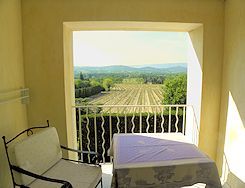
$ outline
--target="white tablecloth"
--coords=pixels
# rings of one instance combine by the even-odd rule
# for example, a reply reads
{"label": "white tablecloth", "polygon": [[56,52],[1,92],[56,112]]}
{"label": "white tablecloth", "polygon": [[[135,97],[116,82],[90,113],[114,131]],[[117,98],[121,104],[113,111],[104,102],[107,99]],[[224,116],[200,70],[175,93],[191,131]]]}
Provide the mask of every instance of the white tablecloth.
{"label": "white tablecloth", "polygon": [[207,187],[220,188],[221,186],[219,177],[215,163],[211,159],[201,152],[198,149],[195,145],[187,142],[184,136],[180,133],[144,133],[140,134],[114,134],[113,139],[113,144],[110,153],[113,157],[113,174],[112,187],[126,188],[143,187],[148,187],[155,188],[160,187],[165,188],[174,188],[191,185],[198,183],[205,183]]}

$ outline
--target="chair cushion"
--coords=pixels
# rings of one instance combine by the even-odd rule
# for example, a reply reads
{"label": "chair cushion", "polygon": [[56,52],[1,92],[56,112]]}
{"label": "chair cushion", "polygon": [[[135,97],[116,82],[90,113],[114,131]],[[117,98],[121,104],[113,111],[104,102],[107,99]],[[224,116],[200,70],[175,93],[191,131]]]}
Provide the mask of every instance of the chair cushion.
{"label": "chair cushion", "polygon": [[[83,164],[79,164],[61,159],[59,162],[46,172],[42,175],[44,176],[57,179],[69,181],[72,184],[73,188],[95,188],[95,187],[100,180],[102,176],[102,172],[100,167],[93,165]],[[60,188],[62,184],[55,183],[39,180],[35,180],[35,181],[28,185],[32,188]]]}
{"label": "chair cushion", "polygon": [[[43,130],[24,139],[20,142],[15,144],[12,149],[14,155],[14,159],[13,163],[17,166],[37,174],[42,174],[48,170],[62,158],[62,152],[60,146],[59,140],[56,129],[54,127],[50,127]],[[19,173],[18,174],[19,177],[15,179],[20,179],[21,183],[25,185],[29,184],[36,179]],[[16,175],[18,173],[15,173],[15,177]]]}

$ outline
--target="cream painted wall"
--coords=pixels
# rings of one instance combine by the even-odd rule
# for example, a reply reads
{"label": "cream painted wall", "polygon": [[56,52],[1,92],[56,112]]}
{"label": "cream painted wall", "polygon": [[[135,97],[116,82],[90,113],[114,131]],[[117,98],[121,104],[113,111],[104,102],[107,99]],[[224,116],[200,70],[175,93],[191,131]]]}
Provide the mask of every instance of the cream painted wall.
{"label": "cream painted wall", "polygon": [[43,123],[48,118],[53,125],[57,127],[63,145],[67,143],[66,126],[66,114],[64,70],[63,43],[63,22],[72,21],[137,21],[170,22],[199,23],[204,23],[204,39],[203,72],[203,78],[201,120],[201,125],[202,131],[200,137],[200,147],[213,158],[216,158],[220,103],[221,76],[221,72],[223,56],[223,30],[224,24],[223,20],[224,8],[224,4],[223,0],[203,0],[199,1],[195,0],[150,0],[136,0],[132,1],[128,0],[120,0],[116,1],[110,0],[51,0],[44,0],[40,1],[32,0],[22,0],[23,30],[25,71],[26,81],[27,86],[31,88],[31,103],[28,108],[29,124]]}
{"label": "cream painted wall", "polygon": [[217,153],[217,162],[221,167],[224,151],[231,171],[226,175],[227,183],[231,185],[231,187],[240,188],[245,187],[245,153],[244,149],[245,139],[245,87],[244,83],[245,79],[245,52],[244,54],[245,46],[245,0],[227,0],[225,7],[225,32],[224,55],[223,78],[222,95],[220,117],[220,122],[219,141]]}
{"label": "cream painted wall", "polygon": [[[3,92],[11,91],[17,89],[24,88],[24,75],[23,64],[22,43],[21,8],[21,4],[19,0],[0,0],[0,101],[3,100]],[[27,128],[26,106],[18,102],[12,102],[10,103],[0,104],[0,133],[1,139],[4,134],[8,138],[12,137],[22,130]],[[12,187],[9,169],[3,145],[2,138],[0,144],[0,188],[8,188]]]}
{"label": "cream painted wall", "polygon": [[[193,109],[189,108],[188,110],[187,108],[186,127],[186,135],[191,141],[196,138],[198,137],[197,133],[200,128],[201,103],[202,87],[202,79],[203,75],[202,75],[203,53],[203,26],[199,26],[199,27],[189,32],[188,41],[188,59],[187,80],[187,105],[192,105]],[[194,109],[196,120],[196,122],[193,121],[193,111]]]}

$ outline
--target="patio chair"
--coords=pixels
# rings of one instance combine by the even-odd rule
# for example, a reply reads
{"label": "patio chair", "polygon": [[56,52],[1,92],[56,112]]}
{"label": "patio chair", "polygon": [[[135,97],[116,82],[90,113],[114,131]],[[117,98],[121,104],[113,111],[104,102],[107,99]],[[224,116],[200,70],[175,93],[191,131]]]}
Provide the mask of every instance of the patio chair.
{"label": "patio chair", "polygon": [[[7,142],[4,135],[3,138],[5,148],[14,187],[29,188],[56,188],[60,187],[65,188],[93,188],[100,185],[102,188],[102,173],[96,157],[98,157],[98,153],[72,149],[60,145],[56,128],[48,126],[40,127],[33,127],[23,131]],[[77,153],[90,155],[94,164],[90,164],[78,161],[67,159],[62,157],[62,149]],[[12,142],[18,137],[26,132],[28,136],[22,140],[17,142]],[[33,129],[43,129],[34,134],[33,133]]]}

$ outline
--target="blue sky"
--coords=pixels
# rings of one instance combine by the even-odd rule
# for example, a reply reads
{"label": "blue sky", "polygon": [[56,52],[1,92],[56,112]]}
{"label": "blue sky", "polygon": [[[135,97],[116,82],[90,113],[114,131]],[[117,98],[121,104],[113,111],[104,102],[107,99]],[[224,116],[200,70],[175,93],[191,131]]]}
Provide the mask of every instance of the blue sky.
{"label": "blue sky", "polygon": [[73,57],[75,66],[96,66],[119,65],[129,65],[159,64],[170,63],[185,63],[187,59],[187,33],[181,32],[162,32],[140,31],[77,31],[73,33]]}

